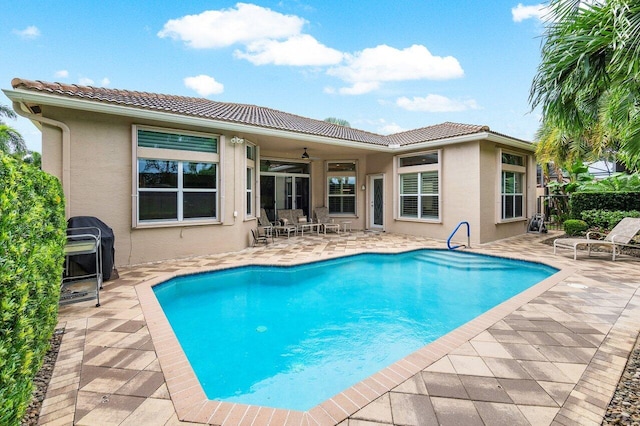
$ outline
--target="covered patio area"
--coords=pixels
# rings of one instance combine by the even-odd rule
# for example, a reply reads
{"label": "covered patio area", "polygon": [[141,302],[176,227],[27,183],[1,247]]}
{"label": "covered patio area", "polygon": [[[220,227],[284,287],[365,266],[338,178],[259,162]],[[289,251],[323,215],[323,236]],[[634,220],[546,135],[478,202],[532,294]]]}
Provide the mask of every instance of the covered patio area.
{"label": "covered patio area", "polygon": [[605,254],[588,257],[553,256],[553,248],[540,242],[550,235],[528,234],[471,248],[472,252],[543,262],[562,269],[559,273],[500,305],[395,364],[307,412],[300,412],[201,400],[202,390],[193,385],[193,374],[171,347],[172,338],[159,314],[145,304],[150,284],[179,272],[195,272],[249,264],[288,265],[366,252],[396,252],[422,248],[445,248],[443,241],[399,234],[354,232],[323,236],[311,235],[277,239],[273,244],[230,253],[121,268],[119,279],[105,283],[100,309],[87,302],[60,308],[59,325],[65,332],[51,382],[40,415],[40,425],[141,425],[215,424],[234,425],[340,425],[511,424],[515,425],[586,424],[600,425],[640,329],[640,260],[624,256],[614,262]]}

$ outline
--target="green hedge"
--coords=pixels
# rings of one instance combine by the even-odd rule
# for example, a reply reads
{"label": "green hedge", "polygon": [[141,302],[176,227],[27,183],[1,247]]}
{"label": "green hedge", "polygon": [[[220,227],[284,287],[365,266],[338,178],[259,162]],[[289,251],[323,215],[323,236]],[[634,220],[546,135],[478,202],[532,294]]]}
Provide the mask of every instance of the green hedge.
{"label": "green hedge", "polygon": [[564,222],[563,226],[566,234],[572,236],[580,235],[588,229],[588,225],[585,221],[581,220],[569,219]]}
{"label": "green hedge", "polygon": [[629,211],[610,211],[595,209],[593,210],[586,210],[581,213],[582,220],[588,223],[590,227],[595,227],[607,229],[612,229],[621,220],[626,217],[640,218],[640,211],[635,210]]}
{"label": "green hedge", "polygon": [[640,192],[576,192],[571,195],[570,203],[571,217],[575,219],[580,219],[583,211],[596,209],[600,210],[615,211],[621,211],[640,210]]}
{"label": "green hedge", "polygon": [[63,195],[59,180],[36,168],[0,153],[0,425],[18,425],[31,399],[33,378],[41,366],[57,321],[58,303],[63,262],[63,252],[66,228]]}

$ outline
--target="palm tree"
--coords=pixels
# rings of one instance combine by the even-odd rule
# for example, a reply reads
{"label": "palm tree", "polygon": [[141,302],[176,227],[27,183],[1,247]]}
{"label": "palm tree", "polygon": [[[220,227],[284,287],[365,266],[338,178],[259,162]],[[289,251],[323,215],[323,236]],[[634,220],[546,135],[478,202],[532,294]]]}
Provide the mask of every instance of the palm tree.
{"label": "palm tree", "polygon": [[546,125],[559,128],[568,135],[583,135],[586,130],[595,129],[619,143],[619,149],[634,158],[640,154],[640,2],[629,0],[585,1],[576,0],[550,0],[551,18],[548,23],[542,50],[542,59],[531,87],[530,101],[533,108],[541,105]]}
{"label": "palm tree", "polygon": [[0,152],[11,154],[25,154],[27,150],[25,142],[23,138],[17,130],[6,124],[4,122],[1,118],[3,116],[12,119],[16,119],[17,117],[14,111],[4,105],[0,105],[0,147]]}

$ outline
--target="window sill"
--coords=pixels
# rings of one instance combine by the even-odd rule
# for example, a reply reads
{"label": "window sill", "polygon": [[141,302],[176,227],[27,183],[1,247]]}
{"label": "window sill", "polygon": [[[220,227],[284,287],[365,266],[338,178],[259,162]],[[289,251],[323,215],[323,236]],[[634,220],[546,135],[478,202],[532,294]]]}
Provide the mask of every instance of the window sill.
{"label": "window sill", "polygon": [[185,227],[196,226],[217,225],[221,225],[221,222],[217,220],[188,220],[190,221],[174,222],[149,222],[137,223],[139,224],[132,229],[143,229],[164,228]]}
{"label": "window sill", "polygon": [[503,224],[507,224],[521,222],[526,222],[527,220],[527,218],[523,217],[517,217],[519,218],[506,219],[502,219],[495,223],[498,225]]}
{"label": "window sill", "polygon": [[399,217],[394,219],[397,221],[402,222],[424,223],[439,224],[443,223],[442,222],[442,220],[438,219],[425,219],[415,218]]}

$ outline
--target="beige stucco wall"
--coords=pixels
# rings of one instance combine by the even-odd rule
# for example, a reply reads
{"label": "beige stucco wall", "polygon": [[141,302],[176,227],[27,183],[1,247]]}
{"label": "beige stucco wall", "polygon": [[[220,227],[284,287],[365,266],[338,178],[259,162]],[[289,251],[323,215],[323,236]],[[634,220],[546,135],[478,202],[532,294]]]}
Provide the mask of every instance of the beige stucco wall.
{"label": "beige stucco wall", "polygon": [[[245,217],[245,150],[244,145],[234,146],[227,141],[234,135],[209,128],[169,125],[155,121],[133,121],[129,118],[61,109],[48,109],[45,105],[42,115],[65,123],[71,130],[71,179],[66,183],[70,188],[70,216],[97,216],[115,231],[116,265],[120,266],[240,250],[250,245],[250,230],[256,226],[256,219]],[[509,223],[497,223],[499,168],[498,145],[488,141],[473,141],[441,147],[441,222],[431,223],[393,219],[398,196],[394,167],[395,154],[352,149],[347,153],[340,147],[323,147],[317,144],[312,152],[322,154],[311,161],[311,209],[326,205],[326,161],[354,160],[358,161],[357,190],[357,212],[355,216],[334,217],[335,222],[350,221],[353,230],[369,229],[369,175],[382,174],[385,180],[384,215],[384,231],[424,236],[445,240],[460,221],[468,221],[471,226],[472,245],[524,233],[526,229],[526,219]],[[146,125],[178,130],[182,129],[222,135],[220,154],[220,187],[219,202],[221,223],[201,225],[182,224],[155,228],[132,228],[132,124]],[[43,169],[57,176],[62,177],[62,132],[57,128],[44,125],[43,130]],[[296,160],[306,142],[285,141],[272,138],[264,141],[258,134],[249,139],[259,147],[260,156]],[[527,218],[535,211],[535,165],[530,155],[527,206]],[[466,230],[462,229],[454,241],[466,243]],[[259,200],[255,209],[259,213]],[[259,175],[259,163],[255,169]],[[255,187],[259,196],[258,183]]]}
{"label": "beige stucco wall", "polygon": [[[48,116],[69,125],[71,132],[71,147],[70,216],[96,216],[113,229],[115,234],[116,266],[128,265],[169,259],[240,250],[249,244],[250,229],[255,226],[255,219],[244,221],[244,174],[236,176],[233,170],[243,171],[244,151],[237,147],[243,154],[233,155],[232,148],[226,147],[230,152],[221,159],[221,170],[224,175],[224,202],[220,199],[220,205],[224,210],[225,223],[221,224],[192,226],[187,225],[145,229],[132,229],[132,122],[124,118],[62,110],[56,110]],[[47,128],[43,133],[43,170],[61,177],[61,131]],[[158,125],[162,123],[141,123],[136,124]],[[233,211],[238,211],[238,218],[233,217]]]}

